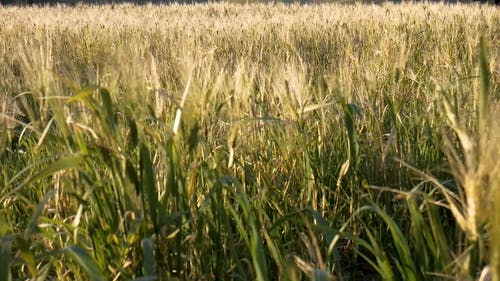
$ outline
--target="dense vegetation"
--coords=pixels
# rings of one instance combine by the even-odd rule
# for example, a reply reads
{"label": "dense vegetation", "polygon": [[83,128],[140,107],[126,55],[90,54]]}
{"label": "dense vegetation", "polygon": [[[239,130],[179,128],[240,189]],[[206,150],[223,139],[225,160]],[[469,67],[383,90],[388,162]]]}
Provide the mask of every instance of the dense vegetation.
{"label": "dense vegetation", "polygon": [[233,280],[474,280],[483,269],[500,281],[500,174],[499,73],[500,12],[493,6],[428,4],[353,6],[325,5],[312,6],[211,4],[188,6],[152,6],[0,7],[0,159],[0,280],[120,280],[124,279]]}
{"label": "dense vegetation", "polygon": [[[222,1],[218,0],[0,0],[0,5],[56,5],[60,4],[69,5],[89,5],[91,4],[96,5],[111,4],[111,5],[127,3],[133,3],[137,5],[160,4],[176,4],[213,3],[240,3],[245,4],[268,3],[272,3],[305,4],[335,3],[340,4],[358,4],[365,3],[369,4],[391,2],[396,3],[409,2],[402,0],[390,0],[392,1],[384,0],[281,0],[277,1],[263,0],[226,0]],[[427,0],[426,2],[462,3],[472,3],[493,4],[498,5],[500,4],[500,0]],[[425,1],[413,1],[416,2],[423,2]]]}

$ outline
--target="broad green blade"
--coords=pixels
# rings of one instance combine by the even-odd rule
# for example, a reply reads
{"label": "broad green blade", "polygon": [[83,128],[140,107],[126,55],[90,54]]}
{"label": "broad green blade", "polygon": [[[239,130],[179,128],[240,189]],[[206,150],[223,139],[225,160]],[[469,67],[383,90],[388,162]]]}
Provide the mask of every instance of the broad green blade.
{"label": "broad green blade", "polygon": [[71,156],[60,159],[55,162],[34,176],[28,180],[25,184],[25,185],[37,180],[44,178],[53,174],[59,171],[71,169],[76,168],[78,168],[80,164],[84,158],[83,156],[77,156],[79,155],[75,156]]}
{"label": "broad green blade", "polygon": [[94,85],[88,85],[90,86],[86,86],[77,91],[73,96],[66,101],[66,104],[68,104],[78,100],[82,100],[87,97],[93,94],[97,90],[99,90],[99,87]]}
{"label": "broad green blade", "polygon": [[[6,280],[8,281],[12,280],[10,265],[12,256],[11,249],[12,245],[12,241],[10,241],[6,239],[2,236],[0,239],[0,280]],[[3,219],[0,218],[0,226],[1,228],[4,223]]]}
{"label": "broad green blade", "polygon": [[8,194],[4,195],[4,197],[0,198],[0,201],[17,192],[25,186],[37,180],[44,178],[62,170],[66,170],[75,168],[79,167],[80,163],[83,161],[84,157],[82,156],[70,156],[58,160],[50,165],[46,168],[23,183],[22,183],[15,188],[11,190]]}
{"label": "broad green blade", "polygon": [[112,100],[109,91],[103,88],[100,88],[99,91],[102,101],[102,107],[104,111],[105,121],[110,132],[111,133],[115,132],[116,123],[115,112]]}
{"label": "broad green blade", "polygon": [[79,247],[75,246],[70,246],[64,250],[69,253],[83,268],[88,274],[90,280],[95,281],[99,281],[104,280],[103,276],[96,263],[94,259],[83,249]]}
{"label": "broad green blade", "polygon": [[144,270],[145,275],[149,277],[150,276],[154,276],[155,263],[154,252],[154,244],[152,239],[150,238],[144,238],[142,241],[143,262]]}
{"label": "broad green blade", "polygon": [[149,214],[148,214],[153,224],[156,233],[158,233],[158,228],[157,213],[159,204],[156,189],[153,164],[150,157],[150,152],[147,146],[143,143],[141,143],[140,148],[140,164],[141,178],[142,188],[141,190],[143,198],[144,206],[142,207],[146,208],[146,205],[148,206]]}
{"label": "broad green blade", "polygon": [[375,206],[374,209],[379,216],[384,220],[389,229],[398,255],[398,259],[403,263],[402,271],[401,273],[405,280],[417,280],[416,273],[415,265],[413,259],[413,254],[409,246],[406,238],[400,228],[388,214],[377,206]]}

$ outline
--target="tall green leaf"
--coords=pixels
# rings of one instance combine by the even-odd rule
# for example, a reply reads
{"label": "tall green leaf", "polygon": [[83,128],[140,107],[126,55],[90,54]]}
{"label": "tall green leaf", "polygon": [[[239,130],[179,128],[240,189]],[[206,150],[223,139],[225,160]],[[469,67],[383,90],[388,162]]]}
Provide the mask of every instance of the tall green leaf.
{"label": "tall green leaf", "polygon": [[101,272],[94,259],[83,249],[77,246],[70,246],[64,250],[71,255],[83,268],[87,273],[89,275],[89,279],[93,281],[100,281],[105,280]]}
{"label": "tall green leaf", "polygon": [[140,145],[140,160],[141,182],[141,190],[143,199],[143,207],[150,212],[147,213],[152,222],[154,227],[155,233],[158,233],[159,228],[158,225],[158,216],[157,216],[159,204],[155,178],[154,173],[154,166],[151,160],[150,153],[149,149],[143,141]]}
{"label": "tall green leaf", "polygon": [[144,238],[141,243],[142,244],[143,260],[144,272],[146,276],[154,276],[155,274],[155,270],[156,264],[154,256],[154,243],[152,239],[150,238]]}

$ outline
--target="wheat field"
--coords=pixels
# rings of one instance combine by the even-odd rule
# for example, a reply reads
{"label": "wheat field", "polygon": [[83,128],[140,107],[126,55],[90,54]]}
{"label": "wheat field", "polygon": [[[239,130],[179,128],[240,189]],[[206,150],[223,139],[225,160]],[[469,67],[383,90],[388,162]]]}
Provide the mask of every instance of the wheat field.
{"label": "wheat field", "polygon": [[500,106],[500,11],[492,5],[427,3],[341,5],[253,4],[242,5],[213,3],[190,5],[101,5],[0,7],[0,280],[491,280],[500,281],[500,203]]}

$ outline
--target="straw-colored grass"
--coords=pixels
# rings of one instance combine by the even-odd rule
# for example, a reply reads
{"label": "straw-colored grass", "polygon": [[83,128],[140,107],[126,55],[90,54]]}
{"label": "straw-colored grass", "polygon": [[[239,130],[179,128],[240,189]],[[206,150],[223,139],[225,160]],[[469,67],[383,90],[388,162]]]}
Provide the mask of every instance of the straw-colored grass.
{"label": "straw-colored grass", "polygon": [[488,264],[494,280],[499,280],[500,221],[499,134],[500,13],[497,7],[486,5],[406,4],[360,5],[246,5],[212,4],[204,5],[136,6],[123,4],[110,6],[0,7],[0,184],[0,265],[0,280],[116,280],[140,278],[190,280],[302,280],[474,280]]}

